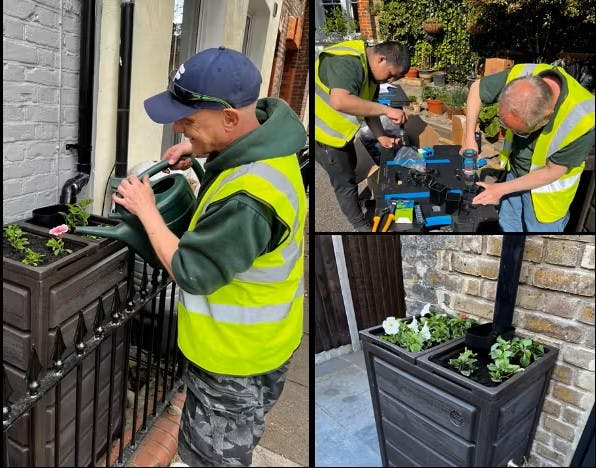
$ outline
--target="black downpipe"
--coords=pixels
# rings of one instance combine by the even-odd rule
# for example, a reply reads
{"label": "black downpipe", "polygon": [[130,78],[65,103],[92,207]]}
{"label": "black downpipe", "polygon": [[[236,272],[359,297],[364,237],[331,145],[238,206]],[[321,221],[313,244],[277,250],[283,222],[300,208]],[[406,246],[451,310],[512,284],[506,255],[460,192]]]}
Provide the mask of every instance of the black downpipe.
{"label": "black downpipe", "polygon": [[129,122],[130,94],[132,51],[133,28],[134,4],[133,0],[123,0],[121,5],[120,54],[120,63],[118,85],[118,105],[117,118],[116,149],[115,178],[125,178],[127,174],[128,148]]}
{"label": "black downpipe", "polygon": [[78,134],[78,142],[74,144],[66,144],[66,150],[77,149],[77,174],[65,182],[62,188],[60,199],[60,203],[75,203],[77,194],[88,183],[91,170],[91,141],[92,133],[93,99],[94,55],[95,27],[95,0],[81,1],[80,65],[79,74]]}
{"label": "black downpipe", "polygon": [[493,318],[493,330],[499,335],[511,326],[516,299],[519,280],[523,257],[525,241],[525,235],[503,235],[500,265]]}

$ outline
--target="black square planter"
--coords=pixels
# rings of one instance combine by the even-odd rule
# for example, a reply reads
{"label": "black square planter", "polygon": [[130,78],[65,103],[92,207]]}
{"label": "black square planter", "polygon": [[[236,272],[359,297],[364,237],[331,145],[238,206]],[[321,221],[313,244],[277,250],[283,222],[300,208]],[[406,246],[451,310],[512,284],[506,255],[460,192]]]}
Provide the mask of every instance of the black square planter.
{"label": "black square planter", "polygon": [[495,387],[486,387],[432,361],[464,347],[464,339],[459,339],[429,350],[412,362],[369,340],[364,340],[363,345],[383,466],[505,466],[510,459],[519,464],[523,457],[529,455],[536,427],[558,350],[545,346],[544,356],[519,373]]}
{"label": "black square planter", "polygon": [[[7,378],[13,391],[8,401],[12,403],[26,394],[26,375],[33,344],[44,371],[50,367],[57,325],[60,327],[66,347],[63,358],[74,352],[74,339],[79,311],[83,314],[88,330],[87,339],[91,333],[99,297],[103,300],[107,317],[117,288],[121,303],[125,304],[128,250],[122,242],[108,239],[93,239],[67,233],[62,236],[81,248],[48,265],[33,267],[9,258],[3,259],[3,363]],[[93,355],[87,356],[82,363],[81,440],[81,452],[80,463],[89,464],[91,460],[91,431],[93,419],[97,422],[97,452],[106,446],[105,436],[108,420],[108,391],[110,376],[110,355],[111,339],[101,345],[100,369],[96,369]],[[10,466],[48,466],[53,465],[55,392],[48,392],[38,403],[39,410],[33,426],[28,415],[20,418],[8,431],[7,446]],[[62,382],[61,399],[61,442],[60,465],[74,466],[74,444],[75,372],[71,372]],[[112,402],[116,410],[112,412],[112,427],[116,427],[120,420],[122,373],[125,352],[123,330],[117,330],[116,367],[113,373],[115,387]],[[48,229],[24,221],[16,223],[26,232],[47,236]],[[92,415],[93,386],[96,374],[99,374],[98,414]],[[116,224],[111,220],[92,215],[92,220],[102,224]],[[33,434],[35,443],[30,442]]]}

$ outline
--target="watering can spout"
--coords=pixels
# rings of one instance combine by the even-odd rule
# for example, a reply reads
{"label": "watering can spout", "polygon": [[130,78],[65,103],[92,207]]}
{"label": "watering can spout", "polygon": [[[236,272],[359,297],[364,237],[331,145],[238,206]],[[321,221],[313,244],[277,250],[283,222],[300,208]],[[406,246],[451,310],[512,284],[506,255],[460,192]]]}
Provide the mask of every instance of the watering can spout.
{"label": "watering can spout", "polygon": [[157,258],[146,237],[142,228],[136,228],[125,222],[122,222],[117,225],[108,227],[100,226],[75,226],[75,234],[88,235],[113,239],[124,242],[145,260],[155,267],[162,268],[161,264]]}

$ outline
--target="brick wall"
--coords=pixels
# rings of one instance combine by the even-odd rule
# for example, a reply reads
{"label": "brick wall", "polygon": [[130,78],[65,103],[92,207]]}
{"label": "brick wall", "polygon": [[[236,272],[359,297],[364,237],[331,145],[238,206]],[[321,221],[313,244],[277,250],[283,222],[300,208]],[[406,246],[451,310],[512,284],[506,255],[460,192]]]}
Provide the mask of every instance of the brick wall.
{"label": "brick wall", "polygon": [[[517,333],[556,347],[560,350],[540,419],[529,463],[534,466],[568,466],[572,457],[594,402],[595,372],[595,347],[594,291],[595,247],[594,236],[574,236],[536,235],[527,236],[513,321]],[[484,322],[491,321],[498,277],[502,236],[402,236],[403,271],[408,314],[419,312],[426,302],[439,305],[451,312],[465,312]]]}
{"label": "brick wall", "polygon": [[373,19],[370,14],[368,10],[369,5],[372,4],[372,0],[358,0],[358,9],[359,29],[360,33],[368,39],[368,40],[375,39],[373,24]]}
{"label": "brick wall", "polygon": [[[305,95],[308,91],[308,68],[309,4],[306,0],[285,0],[280,9],[280,18],[278,35],[269,89],[269,96],[277,96],[285,100],[300,117],[304,116],[305,108]],[[302,17],[302,35],[298,49],[294,50],[287,47],[286,38],[290,17]]]}
{"label": "brick wall", "polygon": [[78,115],[78,72],[79,66],[80,0],[5,0],[3,4],[3,156],[3,178],[4,196],[3,224],[30,216],[32,208],[58,203],[62,184],[76,173],[76,153],[65,151],[65,143],[76,142]]}

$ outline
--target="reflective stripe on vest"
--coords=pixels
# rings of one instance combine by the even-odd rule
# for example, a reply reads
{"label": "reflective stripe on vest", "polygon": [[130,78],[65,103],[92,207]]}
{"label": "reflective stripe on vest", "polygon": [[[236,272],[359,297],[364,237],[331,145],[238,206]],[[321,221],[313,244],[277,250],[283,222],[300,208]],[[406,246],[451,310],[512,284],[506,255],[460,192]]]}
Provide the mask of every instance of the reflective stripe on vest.
{"label": "reflective stripe on vest", "polygon": [[271,206],[279,217],[288,227],[288,234],[275,249],[258,257],[247,271],[238,274],[227,284],[208,295],[194,295],[181,290],[178,312],[179,329],[178,344],[184,355],[197,366],[215,373],[244,376],[269,372],[286,362],[301,341],[304,293],[303,276],[303,243],[306,202],[301,174],[296,155],[292,154],[228,169],[219,174],[203,195],[190,223],[189,230],[194,229],[199,219],[210,205],[240,192],[245,192]]}
{"label": "reflective stripe on vest", "polygon": [[[518,77],[530,74],[536,75],[548,70],[557,70],[565,82],[568,93],[552,118],[552,124],[549,132],[545,128],[537,138],[531,160],[530,172],[538,170],[546,165],[548,158],[582,136],[594,127],[594,97],[574,79],[561,68],[543,64],[520,64],[514,66],[508,74],[507,83]],[[585,163],[569,169],[558,179],[544,186],[530,190],[534,209],[537,220],[544,223],[554,222],[565,216],[575,195]],[[503,148],[499,156],[502,166],[510,169],[509,159],[512,149],[513,133],[507,129]]]}
{"label": "reflective stripe on vest", "polygon": [[248,325],[271,322],[278,322],[286,318],[290,311],[293,302],[304,294],[304,283],[302,277],[299,286],[292,301],[279,304],[272,304],[264,306],[253,307],[244,305],[218,304],[219,303],[208,302],[205,296],[185,294],[181,296],[181,303],[190,311],[197,314],[209,316],[218,322],[225,323],[232,323]]}
{"label": "reflective stripe on vest", "polygon": [[[330,88],[320,80],[319,73],[320,61],[318,57],[315,63],[315,138],[318,142],[334,147],[343,147],[352,139],[360,127],[363,118],[344,113],[336,110],[330,105]],[[353,40],[355,41],[346,41],[323,49],[320,54],[340,56],[345,55],[359,57],[364,73],[364,80],[360,92],[359,97],[366,100],[372,100],[377,87],[376,83],[370,80],[368,74],[368,67],[366,59],[365,45],[363,41]]]}

